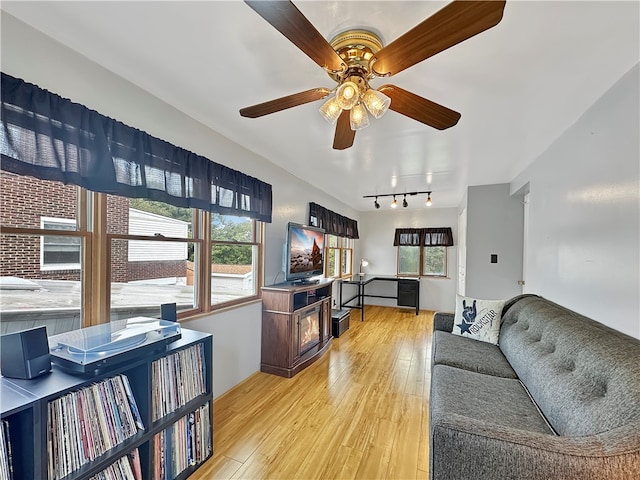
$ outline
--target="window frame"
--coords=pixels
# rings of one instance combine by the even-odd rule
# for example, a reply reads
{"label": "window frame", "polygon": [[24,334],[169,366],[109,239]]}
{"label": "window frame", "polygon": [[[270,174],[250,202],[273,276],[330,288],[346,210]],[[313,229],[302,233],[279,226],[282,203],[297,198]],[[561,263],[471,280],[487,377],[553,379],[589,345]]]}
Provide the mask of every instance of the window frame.
{"label": "window frame", "polygon": [[[326,234],[325,242],[327,246],[325,248],[325,261],[324,270],[326,278],[333,278],[338,279],[352,277],[353,275],[353,247],[354,239],[330,234]],[[337,264],[335,270],[330,272],[329,265],[330,251],[334,251]],[[332,237],[336,239],[335,246],[331,245],[331,240],[327,237]],[[344,257],[348,257],[350,261],[346,262]],[[337,269],[338,275],[333,275]]]}
{"label": "window frame", "polygon": [[[435,278],[448,278],[448,247],[444,246],[429,246],[407,245],[398,245],[396,248],[396,269],[398,277],[411,277],[420,278],[424,277]],[[426,249],[430,249],[431,248],[444,248],[444,274],[425,273],[424,269]],[[418,273],[408,273],[400,271],[400,249],[402,248],[419,249],[418,268]]]}
{"label": "window frame", "polygon": [[[106,260],[108,267],[104,278],[97,279],[100,283],[104,282],[104,289],[106,293],[106,297],[105,301],[108,306],[108,311],[105,311],[106,318],[111,319],[112,315],[111,308],[111,301],[112,269],[113,265],[111,257],[112,249],[114,240],[120,240],[129,242],[134,241],[143,241],[177,243],[194,243],[201,251],[202,247],[202,241],[199,237],[199,230],[197,209],[190,209],[192,216],[192,228],[191,237],[171,237],[160,235],[146,235],[126,233],[109,233],[110,226],[107,211],[107,204],[109,196],[121,198],[129,198],[113,194],[96,194],[100,207],[104,209],[104,220],[98,219],[96,230],[103,232],[106,239],[106,250],[101,252]],[[190,308],[177,311],[177,316],[178,320],[204,312],[201,292],[196,283],[194,277],[194,293],[193,302],[195,305]],[[164,302],[159,301],[158,305]],[[129,205],[129,209],[134,208]],[[129,257],[126,262],[130,262]]]}
{"label": "window frame", "polygon": [[[48,272],[70,270],[82,270],[82,237],[74,233],[78,231],[77,225],[77,221],[74,219],[40,216],[40,227],[42,231],[46,231],[51,233],[40,235],[40,270]],[[79,239],[78,252],[78,263],[45,263],[45,245],[46,247],[45,237],[54,237],[52,236],[63,237],[71,237]],[[74,226],[72,229],[57,229],[45,226],[45,224],[53,224]],[[71,234],[67,233],[60,235],[52,232],[72,232]]]}
{"label": "window frame", "polygon": [[[216,240],[211,237],[211,220],[213,216],[210,212],[205,212],[205,217],[208,221],[205,224],[209,226],[208,231],[210,237],[207,241],[208,247],[203,256],[212,259],[214,245],[248,246],[252,246],[252,267],[254,287],[254,294],[232,300],[213,304],[211,300],[213,296],[211,281],[209,283],[208,305],[211,310],[219,309],[237,306],[259,300],[261,295],[263,265],[262,261],[264,246],[264,230],[263,223],[255,219],[250,219],[252,224],[251,233],[251,241],[240,241]],[[220,214],[220,216],[227,217],[238,217],[233,215],[224,215]],[[212,278],[212,273],[210,270],[207,278]]]}
{"label": "window frame", "polygon": [[[80,305],[81,326],[85,327],[109,322],[111,318],[111,245],[113,239],[178,242],[187,242],[199,245],[199,253],[193,261],[197,263],[194,281],[194,295],[196,307],[179,311],[177,320],[183,320],[206,314],[213,314],[220,310],[242,306],[260,300],[264,274],[264,243],[265,233],[264,222],[252,219],[252,237],[250,242],[224,242],[211,240],[211,213],[200,209],[190,209],[193,213],[193,225],[191,237],[183,238],[164,237],[115,233],[108,233],[107,202],[108,195],[90,191],[77,186],[76,220],[45,216],[52,222],[75,223],[76,230],[65,230],[45,229],[41,219],[40,228],[2,225],[2,234],[21,236],[40,236],[41,249],[40,254],[42,262],[44,236],[67,236],[81,239],[80,262],[74,270],[79,270],[81,284]],[[252,295],[211,305],[211,262],[204,259],[211,259],[213,244],[224,243],[235,245],[251,245],[254,251],[252,264],[254,291]],[[55,270],[73,270],[66,266]],[[44,271],[52,271],[46,267]]]}

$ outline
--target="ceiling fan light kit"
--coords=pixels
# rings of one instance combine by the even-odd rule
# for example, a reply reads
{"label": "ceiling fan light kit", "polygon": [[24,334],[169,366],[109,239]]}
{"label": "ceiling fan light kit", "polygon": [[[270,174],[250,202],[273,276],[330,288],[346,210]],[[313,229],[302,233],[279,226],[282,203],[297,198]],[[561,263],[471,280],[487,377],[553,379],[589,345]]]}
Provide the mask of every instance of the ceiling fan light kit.
{"label": "ceiling fan light kit", "polygon": [[369,118],[366,110],[362,104],[358,103],[351,109],[350,116],[350,128],[354,131],[360,130],[369,126]]}
{"label": "ceiling fan light kit", "polygon": [[340,85],[336,91],[336,99],[340,107],[344,110],[349,110],[355,106],[359,100],[359,89],[355,82],[349,81],[345,81]]}
{"label": "ceiling fan light kit", "polygon": [[381,92],[373,89],[368,89],[363,96],[363,102],[367,108],[370,113],[377,119],[381,118],[390,106],[391,100],[390,98]]}
{"label": "ceiling fan light kit", "polygon": [[319,110],[321,114],[330,124],[334,125],[342,112],[342,109],[339,104],[335,96],[333,96],[322,105]]}
{"label": "ceiling fan light kit", "polygon": [[[329,123],[336,124],[333,149],[343,149],[352,147],[356,131],[369,125],[367,110],[378,120],[389,109],[429,126],[442,130],[456,125],[461,115],[457,112],[393,85],[384,85],[377,89],[370,88],[369,81],[377,77],[389,77],[480,33],[498,24],[502,18],[506,1],[453,1],[389,44],[385,46],[377,35],[367,30],[348,30],[336,35],[329,43],[291,1],[244,0],[248,5],[330,75],[338,84],[334,95],[321,106],[320,113]],[[324,98],[332,91],[325,88],[318,88],[241,109],[240,115],[255,118]]]}

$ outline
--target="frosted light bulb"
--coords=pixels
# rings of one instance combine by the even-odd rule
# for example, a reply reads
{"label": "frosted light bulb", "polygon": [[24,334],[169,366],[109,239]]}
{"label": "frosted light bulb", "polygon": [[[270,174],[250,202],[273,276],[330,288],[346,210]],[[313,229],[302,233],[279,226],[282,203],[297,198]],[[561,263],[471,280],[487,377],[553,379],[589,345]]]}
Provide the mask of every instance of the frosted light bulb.
{"label": "frosted light bulb", "polygon": [[337,120],[342,112],[342,109],[339,105],[335,97],[332,97],[322,105],[319,110],[322,116],[331,124],[335,124]]}
{"label": "frosted light bulb", "polygon": [[350,116],[350,125],[352,130],[355,131],[365,128],[369,125],[368,115],[365,109],[362,104],[357,104],[351,109]]}
{"label": "frosted light bulb", "polygon": [[357,103],[359,99],[359,91],[358,87],[355,83],[350,81],[346,81],[339,86],[336,92],[336,98],[339,105],[343,110],[349,110],[354,107]]}

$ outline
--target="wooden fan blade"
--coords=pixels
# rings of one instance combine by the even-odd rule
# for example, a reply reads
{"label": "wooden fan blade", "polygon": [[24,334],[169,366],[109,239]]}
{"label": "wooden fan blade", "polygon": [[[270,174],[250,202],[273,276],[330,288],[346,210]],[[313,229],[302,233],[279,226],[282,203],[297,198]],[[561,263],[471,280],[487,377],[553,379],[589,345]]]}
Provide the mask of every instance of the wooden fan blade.
{"label": "wooden fan blade", "polygon": [[443,8],[406,33],[383,48],[375,55],[376,59],[372,66],[375,73],[381,76],[393,75],[498,24],[502,18],[506,1],[454,1]]}
{"label": "wooden fan blade", "polygon": [[244,117],[255,118],[318,100],[327,97],[332,91],[325,88],[316,88],[276,99],[259,104],[240,109],[240,115]]}
{"label": "wooden fan blade", "polygon": [[340,71],[343,66],[343,61],[333,48],[306,17],[302,14],[294,4],[289,1],[266,1],[262,0],[254,1],[244,0],[248,5],[321,67],[333,71]]}
{"label": "wooden fan blade", "polygon": [[343,110],[337,122],[333,146],[334,149],[341,150],[351,147],[353,145],[356,132],[351,129],[350,124],[350,111]]}
{"label": "wooden fan blade", "polygon": [[378,90],[391,98],[390,109],[425,124],[440,130],[446,129],[456,125],[461,116],[461,114],[448,108],[426,99],[394,85],[382,85]]}

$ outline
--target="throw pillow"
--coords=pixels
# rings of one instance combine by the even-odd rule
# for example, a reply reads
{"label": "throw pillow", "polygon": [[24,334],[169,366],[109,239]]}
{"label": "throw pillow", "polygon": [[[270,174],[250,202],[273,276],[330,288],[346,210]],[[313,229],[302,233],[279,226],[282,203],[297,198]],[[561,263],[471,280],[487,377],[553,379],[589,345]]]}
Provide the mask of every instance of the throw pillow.
{"label": "throw pillow", "polygon": [[494,344],[498,344],[499,333],[501,321],[501,315],[505,300],[486,300],[478,299],[457,295],[454,322],[453,333],[459,335]]}

